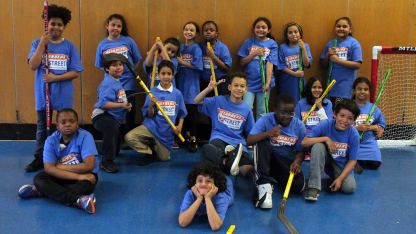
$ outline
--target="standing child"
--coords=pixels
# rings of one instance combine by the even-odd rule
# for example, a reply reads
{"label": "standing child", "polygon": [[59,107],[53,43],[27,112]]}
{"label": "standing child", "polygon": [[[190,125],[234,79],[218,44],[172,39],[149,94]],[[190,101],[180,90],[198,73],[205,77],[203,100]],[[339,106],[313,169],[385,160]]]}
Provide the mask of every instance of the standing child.
{"label": "standing child", "polygon": [[358,131],[352,126],[359,115],[360,111],[356,104],[348,98],[338,103],[335,107],[334,119],[328,119],[321,122],[303,139],[302,146],[307,147],[312,147],[311,152],[310,169],[309,176],[308,189],[305,195],[305,200],[317,201],[321,187],[321,181],[323,170],[334,180],[329,187],[331,191],[335,192],[339,190],[345,193],[354,193],[356,189],[356,182],[353,174],[353,170],[358,158],[359,138]]}
{"label": "standing child", "polygon": [[[148,53],[143,64],[143,68],[148,75],[148,80],[147,85],[150,90],[152,76],[153,64],[155,52],[158,51],[157,65],[159,65],[162,60],[167,60],[172,62],[174,66],[174,77],[177,72],[178,63],[177,56],[180,45],[180,42],[175,38],[172,37],[165,40],[163,44],[160,40],[156,41]],[[160,79],[156,70],[155,77],[154,86],[158,86]],[[173,87],[176,87],[175,79],[173,77],[172,82]]]}
{"label": "standing child", "polygon": [[[172,85],[172,80],[174,76],[174,64],[167,60],[163,60],[159,63],[158,70],[158,74],[161,82],[151,90],[151,91],[154,96],[151,100],[148,95],[142,110],[144,120],[142,125],[137,127],[126,134],[125,140],[130,147],[139,152],[147,155],[138,163],[141,165],[146,165],[158,160],[165,161],[169,160],[174,140],[174,134],[179,135],[181,131],[184,119],[187,113],[181,92]],[[172,128],[160,111],[158,111],[155,105],[156,101],[160,105],[173,123],[179,118],[178,124],[174,132]]]}
{"label": "standing child", "polygon": [[291,192],[295,193],[299,193],[303,191],[305,184],[305,180],[301,168],[304,157],[304,152],[301,143],[305,135],[305,127],[299,119],[293,118],[295,105],[293,97],[288,94],[279,94],[274,109],[274,113],[269,113],[260,118],[256,123],[247,139],[248,145],[256,144],[254,155],[254,162],[256,173],[256,184],[258,188],[258,198],[255,199],[255,206],[265,209],[272,209],[272,194],[273,188],[271,184],[276,183],[282,187],[286,185],[291,171],[294,175]]}
{"label": "standing child", "polygon": [[[352,37],[352,21],[347,17],[343,17],[336,20],[335,25],[335,29],[336,38],[332,40],[328,42],[320,57],[322,63],[326,68],[329,63],[333,62],[332,74],[330,78],[337,81],[332,89],[330,90],[329,95],[333,105],[334,106],[343,99],[349,99],[351,96],[351,91],[352,84],[362,63],[362,58],[361,45],[356,39]],[[335,48],[334,44],[334,40],[337,39],[337,44]]]}
{"label": "standing child", "polygon": [[381,164],[382,159],[380,149],[378,148],[377,139],[381,137],[384,131],[385,126],[386,122],[384,117],[382,113],[378,107],[375,108],[369,123],[365,123],[368,117],[373,104],[368,101],[370,96],[370,90],[372,90],[372,86],[368,79],[364,77],[359,77],[354,81],[353,86],[353,94],[352,98],[358,106],[360,110],[360,114],[355,123],[355,128],[360,132],[364,132],[360,145],[358,152],[358,163],[361,167],[371,169],[377,169]]}
{"label": "standing child", "polygon": [[195,165],[187,177],[187,185],[188,189],[185,195],[180,208],[180,212],[178,220],[181,227],[187,227],[192,221],[195,215],[201,216],[206,215],[211,228],[214,231],[219,230],[222,225],[229,206],[233,203],[234,197],[234,192],[232,183],[230,178],[225,176],[218,166],[208,162]]}
{"label": "standing child", "polygon": [[[37,112],[36,147],[34,155],[35,159],[25,167],[25,172],[31,172],[39,170],[43,168],[43,161],[42,161],[44,146],[47,135],[46,125],[47,121],[46,113],[45,88],[45,83],[49,83],[50,97],[50,111],[51,109],[50,119],[52,119],[52,114],[53,110],[60,110],[64,108],[73,108],[73,95],[74,89],[72,80],[78,78],[79,74],[83,69],[77,48],[70,41],[63,38],[63,33],[67,25],[71,19],[71,11],[66,8],[51,4],[48,8],[48,31],[43,34],[40,38],[33,41],[28,58],[29,66],[31,70],[36,71],[35,80],[35,108]],[[48,65],[45,64],[45,45],[48,45]],[[49,73],[44,72],[49,66]]]}
{"label": "standing child", "polygon": [[205,98],[207,94],[213,90],[218,85],[226,80],[221,80],[218,82],[211,81],[207,87],[199,94],[194,99],[195,103],[200,104],[199,109],[200,112],[210,117],[212,124],[212,129],[209,144],[204,145],[201,157],[203,161],[211,161],[220,166],[226,174],[237,175],[241,169],[242,175],[247,175],[253,170],[252,162],[247,151],[246,139],[250,131],[254,124],[253,114],[251,108],[243,101],[243,97],[247,89],[247,79],[245,73],[234,73],[230,75],[230,83],[228,87],[230,94],[229,96],[217,96]]}
{"label": "standing child", "polygon": [[97,90],[97,102],[94,106],[92,117],[93,127],[103,134],[102,150],[103,158],[100,166],[103,170],[109,173],[114,173],[118,172],[119,168],[113,161],[120,150],[120,127],[125,117],[127,111],[130,111],[132,107],[131,103],[128,103],[124,88],[121,83],[120,78],[123,73],[124,68],[124,64],[128,63],[126,57],[120,54],[112,53],[103,55],[103,65],[105,72],[104,80],[100,84]]}
{"label": "standing child", "polygon": [[[107,18],[106,22],[107,38],[101,41],[97,48],[96,55],[95,66],[99,68],[103,69],[103,55],[110,53],[116,53],[125,56],[131,64],[136,64],[143,58],[135,41],[129,36],[125,19],[121,14],[112,14]],[[129,71],[128,67],[124,67],[123,73],[119,79],[120,79],[121,84],[125,91],[127,96],[135,92],[136,88],[136,83],[134,74]],[[126,126],[125,133],[135,127],[136,103],[135,98],[131,98],[130,102],[132,105],[131,111],[126,115]]]}
{"label": "standing child", "polygon": [[299,68],[301,68],[299,63],[300,57],[300,49],[302,52],[302,69],[310,68],[312,64],[312,58],[309,46],[308,44],[303,42],[303,32],[302,28],[299,24],[291,22],[287,24],[284,29],[285,43],[281,44],[279,48],[278,63],[278,69],[282,71],[279,78],[279,93],[286,93],[292,95],[296,101],[300,100],[301,95],[299,85],[299,79],[302,79],[301,82],[304,83],[304,71]]}
{"label": "standing child", "polygon": [[[228,48],[225,44],[218,40],[218,25],[213,21],[210,20],[203,23],[202,29],[204,40],[200,44],[202,50],[203,62],[203,70],[200,84],[200,89],[202,90],[206,88],[210,82],[211,76],[211,70],[210,61],[212,60],[213,65],[215,74],[216,80],[226,79],[228,72],[232,64],[232,59]],[[227,88],[228,82],[225,82],[218,85],[218,95],[225,95],[229,93]],[[211,50],[207,48],[207,42],[209,42],[211,46]]]}
{"label": "standing child", "polygon": [[78,115],[73,109],[67,108],[59,110],[56,117],[57,129],[52,135],[47,138],[43,158],[45,171],[38,174],[34,177],[34,185],[27,184],[22,186],[19,190],[18,195],[22,198],[39,197],[44,196],[67,205],[75,206],[90,213],[95,213],[95,197],[93,193],[95,187],[98,180],[97,171],[98,173],[98,165],[96,161],[97,150],[96,150],[93,137],[89,132],[78,127]]}
{"label": "standing child", "polygon": [[[270,33],[272,26],[270,20],[264,17],[258,17],[253,24],[253,29],[255,36],[247,39],[245,41],[237,53],[241,58],[240,62],[241,66],[244,66],[244,71],[247,75],[247,84],[248,90],[244,96],[244,100],[251,108],[253,107],[254,99],[256,99],[256,120],[266,113],[265,99],[263,91],[267,91],[267,98],[269,98],[270,90],[275,84],[273,73],[273,65],[277,66],[278,46],[274,39]],[[265,82],[265,86],[262,85],[262,76],[259,57],[262,56],[264,62]]]}
{"label": "standing child", "polygon": [[333,117],[332,103],[328,99],[324,98],[323,100],[320,98],[326,86],[322,83],[322,79],[315,77],[311,77],[308,81],[304,90],[304,97],[297,104],[295,108],[295,117],[301,120],[305,117],[315,103],[317,107],[311,112],[305,123],[306,129],[307,134],[320,122],[326,119],[332,119]]}
{"label": "standing child", "polygon": [[178,61],[181,65],[181,70],[179,76],[179,89],[182,93],[188,114],[184,122],[185,138],[186,136],[188,150],[191,152],[197,152],[197,146],[196,136],[197,130],[197,106],[193,100],[200,92],[200,74],[203,68],[202,55],[201,49],[197,43],[195,43],[195,38],[200,32],[198,24],[194,22],[187,22],[183,28],[183,34],[185,39],[185,43],[181,44],[180,51],[181,56],[178,57]]}

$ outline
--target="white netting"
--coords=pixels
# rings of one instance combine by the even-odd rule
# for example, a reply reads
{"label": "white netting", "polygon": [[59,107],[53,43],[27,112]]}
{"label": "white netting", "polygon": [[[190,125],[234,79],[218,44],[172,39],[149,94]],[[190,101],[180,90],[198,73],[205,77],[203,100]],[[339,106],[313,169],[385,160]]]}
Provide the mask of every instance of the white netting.
{"label": "white netting", "polygon": [[390,145],[400,144],[401,145],[408,145],[414,142],[416,135],[416,54],[379,54],[379,62],[377,84],[377,93],[380,88],[383,80],[389,68],[391,68],[391,72],[381,97],[377,105],[381,110],[386,119],[386,129],[381,139],[385,144]]}

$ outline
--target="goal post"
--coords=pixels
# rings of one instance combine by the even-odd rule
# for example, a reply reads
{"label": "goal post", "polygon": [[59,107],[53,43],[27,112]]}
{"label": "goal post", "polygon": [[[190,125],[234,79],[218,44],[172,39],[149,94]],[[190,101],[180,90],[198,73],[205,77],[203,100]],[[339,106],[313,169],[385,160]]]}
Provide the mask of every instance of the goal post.
{"label": "goal post", "polygon": [[391,68],[391,74],[381,97],[377,105],[379,107],[386,119],[386,126],[385,131],[382,137],[378,142],[380,147],[389,146],[399,146],[416,145],[416,47],[400,47],[374,46],[372,50],[371,77],[371,81],[373,88],[371,94],[370,101],[374,102],[376,96],[387,70]]}

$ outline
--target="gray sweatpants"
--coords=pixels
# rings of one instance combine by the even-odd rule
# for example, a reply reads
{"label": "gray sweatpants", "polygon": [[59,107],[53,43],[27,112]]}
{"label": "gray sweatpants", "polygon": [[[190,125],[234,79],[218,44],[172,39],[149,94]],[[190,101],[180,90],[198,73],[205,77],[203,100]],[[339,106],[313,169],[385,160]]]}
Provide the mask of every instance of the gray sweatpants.
{"label": "gray sweatpants", "polygon": [[[323,143],[317,143],[312,146],[311,153],[310,168],[309,177],[308,188],[315,188],[321,191],[321,181],[322,175],[324,170],[332,179],[337,178],[342,174],[342,170],[331,157],[325,144]],[[354,193],[356,189],[356,182],[354,177],[351,173],[343,180],[340,190],[345,193]]]}

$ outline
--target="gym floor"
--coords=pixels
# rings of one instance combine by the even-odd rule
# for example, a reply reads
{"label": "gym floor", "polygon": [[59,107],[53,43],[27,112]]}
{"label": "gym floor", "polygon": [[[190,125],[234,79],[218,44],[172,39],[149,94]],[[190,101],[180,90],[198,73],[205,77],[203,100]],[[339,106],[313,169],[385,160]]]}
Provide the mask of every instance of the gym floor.
{"label": "gym floor", "polygon": [[[95,191],[97,199],[95,214],[91,215],[81,210],[64,206],[46,198],[28,199],[20,199],[16,194],[21,185],[33,182],[33,176],[37,173],[25,173],[23,167],[32,160],[35,143],[31,141],[0,141],[0,177],[3,181],[0,191],[0,208],[2,215],[0,222],[0,233],[211,233],[206,216],[195,219],[188,228],[182,228],[177,224],[179,208],[186,190],[186,177],[191,167],[199,161],[200,151],[192,154],[182,149],[173,151],[169,162],[161,162],[142,167],[137,165],[138,159],[143,156],[132,150],[123,150],[116,161],[122,167],[118,174],[99,173],[99,183]],[[300,233],[414,233],[416,229],[413,223],[416,219],[416,187],[412,183],[416,181],[416,147],[382,148],[383,163],[379,170],[373,171],[366,170],[356,177],[358,187],[355,194],[347,195],[340,193],[333,194],[326,190],[322,191],[318,201],[314,203],[306,202],[301,195],[291,195],[288,200],[285,214]],[[255,209],[252,203],[252,196],[255,190],[251,179],[239,176],[233,179],[236,194],[234,204],[229,208],[222,229],[217,233],[225,233],[231,225],[236,225],[234,233],[289,233],[277,217],[277,211],[284,191],[276,187],[273,196],[273,208],[269,210]],[[302,165],[306,178],[308,175],[308,162]],[[327,187],[330,180],[325,180],[323,185]]]}

